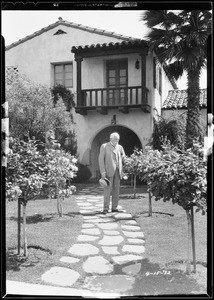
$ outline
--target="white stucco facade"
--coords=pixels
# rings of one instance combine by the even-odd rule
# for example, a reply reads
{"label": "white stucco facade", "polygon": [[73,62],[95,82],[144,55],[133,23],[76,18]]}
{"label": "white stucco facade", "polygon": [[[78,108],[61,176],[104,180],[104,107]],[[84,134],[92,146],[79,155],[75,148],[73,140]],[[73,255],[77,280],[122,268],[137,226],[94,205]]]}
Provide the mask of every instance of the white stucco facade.
{"label": "white stucco facade", "polygon": [[[123,40],[112,35],[108,36],[101,34],[67,26],[61,23],[53,28],[42,30],[25,39],[13,47],[9,47],[5,54],[5,60],[6,66],[13,66],[18,67],[19,72],[27,75],[33,81],[37,83],[46,84],[51,87],[54,83],[54,73],[53,66],[57,63],[73,63],[73,86],[70,90],[76,95],[77,78],[76,69],[76,62],[74,59],[74,55],[71,51],[72,46],[99,44],[114,42],[120,42]],[[88,111],[87,115],[84,116],[77,113],[73,109],[73,116],[76,124],[74,127],[77,138],[78,153],[80,162],[89,166],[94,177],[97,173],[98,165],[97,157],[100,144],[99,135],[100,131],[105,132],[105,128],[109,129],[112,125],[112,117],[116,118],[116,125],[129,129],[137,136],[143,148],[147,144],[152,133],[153,121],[153,117],[156,111],[161,112],[161,106],[169,90],[173,88],[163,70],[162,71],[162,96],[153,86],[153,54],[149,52],[146,57],[146,87],[148,90],[148,103],[151,108],[151,112],[145,112],[139,108],[130,108],[128,113],[125,114],[117,109],[109,109],[106,115],[101,114],[95,110]],[[136,70],[135,65],[137,59],[141,61],[140,55],[136,53],[130,53],[126,54],[97,56],[97,57],[84,58],[81,64],[82,73],[81,80],[82,89],[106,88],[106,60],[127,58],[128,66],[128,86],[141,86],[141,68]],[[65,32],[64,34],[54,35],[59,29]],[[108,142],[109,136],[106,137]]]}

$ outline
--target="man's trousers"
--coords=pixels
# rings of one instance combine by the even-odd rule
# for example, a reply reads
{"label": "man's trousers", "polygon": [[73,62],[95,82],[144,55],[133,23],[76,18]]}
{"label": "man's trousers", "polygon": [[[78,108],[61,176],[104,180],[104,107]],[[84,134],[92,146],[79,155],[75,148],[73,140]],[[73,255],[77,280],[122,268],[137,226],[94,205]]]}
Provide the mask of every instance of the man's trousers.
{"label": "man's trousers", "polygon": [[104,188],[104,210],[108,210],[109,208],[110,202],[110,197],[112,192],[112,210],[116,209],[118,205],[119,200],[120,184],[120,179],[118,167],[115,172],[114,176],[109,178],[110,184],[109,186],[105,187]]}

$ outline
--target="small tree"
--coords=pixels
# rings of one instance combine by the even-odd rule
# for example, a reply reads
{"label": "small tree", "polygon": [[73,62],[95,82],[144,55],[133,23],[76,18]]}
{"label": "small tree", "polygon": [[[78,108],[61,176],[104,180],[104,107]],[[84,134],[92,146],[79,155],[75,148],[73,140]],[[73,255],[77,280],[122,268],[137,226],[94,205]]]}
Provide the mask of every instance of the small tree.
{"label": "small tree", "polygon": [[[126,173],[130,176],[134,176],[134,197],[135,199],[136,191],[136,179],[137,177],[142,178],[142,174],[144,174],[144,170],[146,167],[145,161],[146,161],[144,153],[143,155],[143,150],[139,150],[135,149],[133,154],[129,157],[126,157],[124,161],[124,167],[125,173]],[[151,194],[149,190],[148,189],[149,197],[149,216],[152,216],[152,207]]]}
{"label": "small tree", "polygon": [[181,151],[167,143],[163,144],[163,150],[152,150],[151,147],[147,147],[143,159],[145,163],[143,168],[141,178],[147,180],[149,190],[154,197],[155,195],[155,200],[171,201],[183,207],[187,215],[188,227],[188,257],[186,271],[190,273],[190,260],[189,256],[190,242],[190,231],[192,236],[192,244],[194,272],[196,272],[195,238],[194,229],[194,212],[193,208],[196,207],[196,212],[200,211],[205,214],[207,207],[207,179],[206,181],[207,169],[206,163],[203,159],[203,153],[202,146],[194,143],[193,148]]}
{"label": "small tree", "polygon": [[76,165],[77,161],[75,157],[61,149],[46,149],[45,154],[45,161],[48,172],[46,178],[46,182],[50,188],[50,197],[55,197],[56,195],[57,201],[57,210],[60,218],[63,216],[62,202],[64,198],[69,196],[76,190],[75,186],[69,184],[76,175],[78,169]]}
{"label": "small tree", "polygon": [[[39,193],[41,189],[44,182],[45,176],[45,170],[43,162],[43,156],[38,152],[35,141],[31,140],[28,142],[20,141],[17,139],[10,138],[10,151],[7,158],[8,160],[6,171],[6,196],[9,201],[18,199],[23,207],[23,227],[24,249],[24,256],[27,256],[27,247],[26,224],[26,207],[29,200],[33,200]],[[18,252],[20,255],[20,242],[18,239]],[[20,228],[20,216],[18,216],[18,228]]]}
{"label": "small tree", "polygon": [[128,157],[127,155],[124,159],[124,173],[128,174],[129,176],[133,176],[134,180],[134,200],[136,197],[136,179],[139,174],[139,169],[141,165],[142,161],[141,162],[142,152],[143,151],[135,149],[133,153]]}
{"label": "small tree", "polygon": [[[57,207],[59,215],[62,216],[62,204],[60,200],[72,194],[76,187],[66,185],[66,180],[74,177],[77,170],[76,164],[77,160],[68,153],[66,153],[62,150],[46,149],[43,152],[38,150],[37,143],[34,139],[27,142],[12,138],[10,140],[10,150],[8,156],[8,162],[6,172],[6,196],[9,201],[16,200],[18,199],[23,207],[23,226],[24,248],[24,256],[27,256],[26,216],[26,209],[28,201],[35,199],[39,195],[43,185],[48,182],[54,187],[57,193]],[[18,239],[18,252],[20,255],[20,242]],[[20,228],[20,218],[18,218],[18,228]]]}

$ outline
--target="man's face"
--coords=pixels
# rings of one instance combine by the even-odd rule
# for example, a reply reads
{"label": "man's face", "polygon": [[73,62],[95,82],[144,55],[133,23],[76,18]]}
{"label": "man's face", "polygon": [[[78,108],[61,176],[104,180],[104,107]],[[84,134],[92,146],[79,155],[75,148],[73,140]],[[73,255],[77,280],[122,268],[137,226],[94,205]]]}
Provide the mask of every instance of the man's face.
{"label": "man's face", "polygon": [[115,137],[111,138],[111,141],[114,146],[116,146],[119,142],[119,138],[118,137]]}

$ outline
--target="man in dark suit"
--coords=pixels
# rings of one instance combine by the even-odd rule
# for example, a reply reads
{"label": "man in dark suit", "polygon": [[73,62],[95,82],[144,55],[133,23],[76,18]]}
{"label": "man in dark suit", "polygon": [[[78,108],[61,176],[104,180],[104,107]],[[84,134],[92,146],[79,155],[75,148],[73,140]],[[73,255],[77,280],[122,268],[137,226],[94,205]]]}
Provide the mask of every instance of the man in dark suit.
{"label": "man in dark suit", "polygon": [[110,203],[110,196],[112,191],[112,212],[118,212],[117,208],[119,199],[120,181],[122,179],[123,175],[122,165],[125,154],[123,147],[119,145],[119,141],[120,137],[118,133],[115,132],[110,135],[110,142],[102,144],[100,148],[99,159],[99,166],[102,179],[108,178],[110,182],[104,189],[104,204],[103,213],[105,214],[108,212]]}

